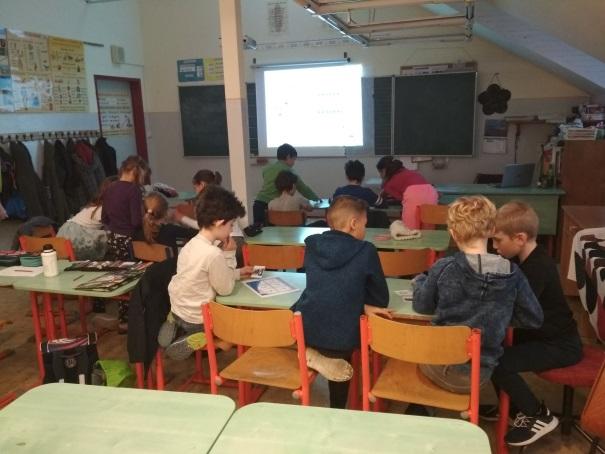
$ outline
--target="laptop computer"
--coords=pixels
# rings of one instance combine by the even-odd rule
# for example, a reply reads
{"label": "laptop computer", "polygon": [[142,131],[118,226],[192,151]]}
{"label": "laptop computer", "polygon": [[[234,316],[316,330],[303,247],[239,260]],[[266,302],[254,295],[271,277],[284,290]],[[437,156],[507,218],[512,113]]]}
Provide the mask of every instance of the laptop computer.
{"label": "laptop computer", "polygon": [[509,164],[504,167],[502,182],[493,186],[503,188],[512,187],[523,187],[530,186],[532,182],[535,165],[534,163],[529,163],[527,164]]}

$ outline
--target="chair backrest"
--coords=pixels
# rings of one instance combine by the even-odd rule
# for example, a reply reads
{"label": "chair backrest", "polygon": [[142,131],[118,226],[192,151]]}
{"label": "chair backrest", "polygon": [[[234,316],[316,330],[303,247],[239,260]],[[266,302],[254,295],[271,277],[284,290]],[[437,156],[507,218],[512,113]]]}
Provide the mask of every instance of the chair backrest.
{"label": "chair backrest", "polygon": [[[253,347],[285,347],[295,344],[295,336],[293,330],[294,315],[292,311],[283,309],[273,310],[249,310],[226,306],[215,302],[208,302],[211,329],[214,335],[225,341],[238,345]],[[204,320],[206,327],[209,320]]]}
{"label": "chair backrest", "polygon": [[42,238],[31,236],[24,236],[19,236],[19,241],[21,249],[29,253],[40,252],[43,250],[44,245],[48,244],[52,245],[57,254],[58,259],[67,259],[71,261],[76,260],[75,255],[71,241],[69,239],[61,237],[56,237]]}
{"label": "chair backrest", "polygon": [[423,225],[447,225],[447,221],[448,205],[433,205],[426,204],[418,206],[418,218],[420,221],[421,228],[424,228]]}
{"label": "chair backrest", "polygon": [[603,363],[591,390],[581,416],[581,425],[585,430],[594,435],[600,437],[605,437],[605,363]]}
{"label": "chair backrest", "polygon": [[32,236],[37,237],[44,238],[53,237],[57,236],[54,228],[51,224],[46,226],[34,226],[32,229]]}
{"label": "chair backrest", "polygon": [[297,269],[303,267],[304,261],[304,256],[305,248],[301,246],[263,245],[247,244],[244,249],[244,256],[246,265],[262,265],[269,269]]}
{"label": "chair backrest", "polygon": [[379,257],[385,277],[392,277],[416,275],[428,270],[434,258],[434,253],[429,249],[421,249],[417,250],[387,251],[378,251]]}
{"label": "chair backrest", "polygon": [[438,326],[410,324],[391,320],[372,314],[367,320],[369,330],[369,345],[372,349],[380,354],[403,361],[422,364],[463,364],[470,360],[470,339],[473,332],[471,328],[463,326]]}
{"label": "chair backrest", "polygon": [[299,210],[295,211],[284,211],[268,210],[268,223],[277,226],[300,226],[304,225],[306,220],[306,216],[304,212]]}
{"label": "chair backrest", "polygon": [[161,262],[173,256],[172,249],[160,244],[150,244],[144,241],[132,241],[133,256],[137,259],[150,262]]}

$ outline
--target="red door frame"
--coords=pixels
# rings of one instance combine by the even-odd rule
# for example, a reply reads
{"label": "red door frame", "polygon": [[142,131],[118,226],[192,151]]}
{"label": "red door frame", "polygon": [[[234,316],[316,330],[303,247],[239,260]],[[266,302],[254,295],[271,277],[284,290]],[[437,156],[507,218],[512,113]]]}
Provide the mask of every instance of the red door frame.
{"label": "red door frame", "polygon": [[101,112],[99,106],[97,81],[102,80],[107,80],[129,82],[132,104],[136,146],[138,155],[148,161],[148,152],[146,138],[144,115],[142,92],[141,83],[140,79],[123,77],[100,75],[94,75],[95,87],[95,91],[99,120],[99,126],[102,134]]}

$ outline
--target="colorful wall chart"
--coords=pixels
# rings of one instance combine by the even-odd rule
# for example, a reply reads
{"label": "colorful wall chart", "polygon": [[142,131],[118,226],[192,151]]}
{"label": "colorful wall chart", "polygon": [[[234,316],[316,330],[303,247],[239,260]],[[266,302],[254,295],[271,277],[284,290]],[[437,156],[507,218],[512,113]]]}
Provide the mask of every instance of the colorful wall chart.
{"label": "colorful wall chart", "polygon": [[15,30],[0,28],[0,112],[88,112],[87,83],[83,42]]}
{"label": "colorful wall chart", "polygon": [[105,136],[112,135],[123,135],[132,134],[134,126],[133,119],[132,105],[130,93],[115,92],[111,93],[102,93],[98,92],[98,98],[102,131]]}

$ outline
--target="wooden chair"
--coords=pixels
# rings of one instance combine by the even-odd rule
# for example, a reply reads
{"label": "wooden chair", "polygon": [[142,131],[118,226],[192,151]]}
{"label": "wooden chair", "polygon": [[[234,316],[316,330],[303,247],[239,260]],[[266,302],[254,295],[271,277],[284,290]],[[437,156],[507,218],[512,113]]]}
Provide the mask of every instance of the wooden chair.
{"label": "wooden chair", "polygon": [[[221,385],[225,379],[238,380],[239,395],[238,400],[240,407],[253,401],[251,383],[292,390],[293,397],[301,400],[302,405],[310,405],[310,385],[317,374],[307,369],[306,354],[301,315],[288,310],[248,310],[230,307],[213,302],[209,302],[202,305],[210,368],[210,384],[212,394],[218,394],[217,386]],[[215,348],[215,338],[238,345],[238,359],[219,372],[217,363]]]}
{"label": "wooden chair", "polygon": [[[376,398],[380,398],[426,405],[458,411],[469,411],[471,423],[478,424],[478,416],[480,381],[480,332],[464,326],[425,326],[403,323],[386,319],[375,315],[361,317],[362,402],[364,411],[369,410],[370,402],[376,402]],[[418,364],[463,364],[470,360],[471,364],[471,394],[455,394],[432,383],[418,368]],[[370,380],[370,349],[374,355],[379,354],[388,358],[383,368],[379,371],[380,360],[374,360],[373,381]]]}
{"label": "wooden chair", "polygon": [[592,439],[590,454],[594,453],[598,449],[599,443],[599,439],[605,437],[605,362],[601,367],[596,380],[590,392],[581,416],[581,428],[596,436]]}
{"label": "wooden chair", "polygon": [[55,228],[51,225],[47,225],[49,226],[34,226],[32,230],[32,236],[37,237],[44,238],[55,237],[56,235]]}
{"label": "wooden chair", "polygon": [[432,264],[435,260],[435,252],[429,249],[421,249],[417,250],[387,251],[378,251],[378,253],[385,277],[392,277],[409,276],[419,274],[429,269]]}
{"label": "wooden chair", "polygon": [[301,226],[305,225],[306,219],[306,214],[302,211],[299,210],[295,211],[284,211],[268,210],[268,223],[275,226]]}
{"label": "wooden chair", "polygon": [[133,255],[136,259],[151,262],[161,262],[173,256],[172,249],[160,244],[150,244],[144,241],[132,241]]}
{"label": "wooden chair", "polygon": [[[33,253],[37,253],[43,250],[44,245],[50,244],[57,253],[58,259],[66,259],[70,261],[76,261],[75,254],[71,241],[65,238],[56,236],[45,238],[30,236],[20,236],[19,241],[21,249],[27,252]],[[63,295],[57,295],[60,328],[62,337],[67,337],[67,326],[64,308],[64,299]],[[79,296],[78,300],[80,316],[81,331],[82,335],[88,333],[86,317],[86,298]]]}
{"label": "wooden chair", "polygon": [[417,217],[420,221],[421,229],[430,228],[427,226],[431,226],[430,229],[434,229],[434,225],[447,225],[447,221],[448,205],[432,205],[427,204],[423,205],[419,205],[417,208]]}
{"label": "wooden chair", "polygon": [[244,260],[247,265],[262,265],[269,269],[281,270],[290,269],[297,269],[303,267],[304,261],[304,256],[305,248],[301,246],[269,245],[246,244],[244,248]]}

